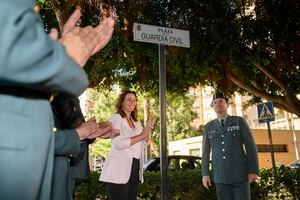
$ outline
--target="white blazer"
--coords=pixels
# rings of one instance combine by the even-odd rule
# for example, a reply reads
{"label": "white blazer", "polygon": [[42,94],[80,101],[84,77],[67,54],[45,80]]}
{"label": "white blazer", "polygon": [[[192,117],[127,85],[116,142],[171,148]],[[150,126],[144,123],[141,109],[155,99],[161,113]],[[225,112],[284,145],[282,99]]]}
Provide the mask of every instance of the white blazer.
{"label": "white blazer", "polygon": [[[143,129],[140,122],[134,122],[135,127],[134,130],[129,127],[128,123],[125,118],[122,118],[120,114],[113,114],[109,120],[112,124],[113,129],[120,129],[120,135],[112,138],[112,145],[110,150],[104,163],[102,171],[100,177],[100,181],[119,184],[123,184],[127,183],[130,177],[131,170],[133,157],[133,154],[131,146],[131,142],[130,137],[137,135],[141,133]],[[141,145],[140,171],[139,176],[140,174],[140,180],[143,181],[143,173],[144,155],[144,151],[146,147],[146,143],[144,141],[140,141],[138,145]]]}

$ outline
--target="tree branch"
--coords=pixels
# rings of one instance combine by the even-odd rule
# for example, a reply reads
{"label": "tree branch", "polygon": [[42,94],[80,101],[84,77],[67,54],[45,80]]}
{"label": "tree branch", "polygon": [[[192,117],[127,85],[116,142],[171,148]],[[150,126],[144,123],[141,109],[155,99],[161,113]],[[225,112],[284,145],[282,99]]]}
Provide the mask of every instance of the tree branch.
{"label": "tree branch", "polygon": [[256,89],[261,91],[262,89],[260,85],[255,81],[251,80],[249,80],[253,87],[257,88]]}
{"label": "tree branch", "polygon": [[284,91],[287,91],[288,89],[284,83],[275,75],[269,70],[267,69],[262,65],[258,63],[254,63],[255,66],[269,78]]}
{"label": "tree branch", "polygon": [[257,96],[268,100],[273,101],[274,106],[280,109],[282,109],[292,113],[294,113],[299,116],[300,116],[299,101],[294,103],[289,103],[289,101],[288,97],[284,96],[286,97],[277,96],[266,93],[266,91],[261,90],[256,87],[252,85],[247,84],[246,82],[240,79],[236,76],[232,74],[232,72],[231,72],[229,73],[228,74],[228,78],[232,80],[232,82],[241,88],[247,91],[255,96]]}
{"label": "tree branch", "polygon": [[264,91],[257,88],[253,86],[248,84],[237,77],[230,72],[229,74],[228,72],[229,79],[238,86],[243,89],[256,96],[265,98],[266,99],[271,99],[279,103],[283,103],[284,102],[284,98],[282,97],[269,94]]}
{"label": "tree branch", "polygon": [[287,101],[294,106],[299,106],[299,101],[295,95],[291,94],[289,88],[273,73],[261,64],[255,63],[255,66],[263,73],[269,78],[277,85],[281,88],[284,95],[285,96]]}
{"label": "tree branch", "polygon": [[295,113],[295,110],[293,110],[289,107],[284,104],[276,103],[278,102],[273,101],[274,108],[275,107],[279,109],[284,110],[288,112],[297,114],[299,117],[299,112],[296,111]]}

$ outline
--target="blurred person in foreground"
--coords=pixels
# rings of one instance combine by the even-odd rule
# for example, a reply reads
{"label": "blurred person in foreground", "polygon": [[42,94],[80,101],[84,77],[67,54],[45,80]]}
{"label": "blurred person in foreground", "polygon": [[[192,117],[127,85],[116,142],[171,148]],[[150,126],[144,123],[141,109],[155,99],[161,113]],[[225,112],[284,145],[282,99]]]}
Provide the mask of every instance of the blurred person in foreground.
{"label": "blurred person in foreground", "polygon": [[51,199],[56,200],[68,200],[72,199],[74,189],[76,180],[87,177],[90,173],[88,158],[88,150],[89,144],[94,142],[94,140],[98,137],[106,139],[111,137],[114,132],[111,123],[107,122],[103,122],[97,123],[93,117],[86,122],[81,111],[79,99],[77,98],[68,98],[66,99],[58,95],[51,104],[54,115],[56,129],[55,136],[55,156],[52,186]]}
{"label": "blurred person in foreground", "polygon": [[54,121],[48,97],[52,94],[57,93],[75,97],[79,96],[88,86],[88,82],[86,74],[82,68],[89,58],[104,47],[109,41],[112,35],[114,27],[114,20],[111,16],[104,18],[98,26],[81,28],[75,26],[81,15],[78,9],[72,14],[64,27],[61,38],[59,38],[57,29],[52,29],[49,35],[46,34],[41,23],[40,16],[34,12],[35,0],[0,0],[0,45],[0,134],[0,198],[12,200],[28,200],[39,199],[46,200],[50,199],[52,172],[54,156]]}

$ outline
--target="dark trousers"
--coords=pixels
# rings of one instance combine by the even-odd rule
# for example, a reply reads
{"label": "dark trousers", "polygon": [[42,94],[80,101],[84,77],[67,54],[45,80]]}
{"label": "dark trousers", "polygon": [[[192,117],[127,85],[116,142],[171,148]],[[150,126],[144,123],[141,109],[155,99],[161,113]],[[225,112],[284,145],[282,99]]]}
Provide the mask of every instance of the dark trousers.
{"label": "dark trousers", "polygon": [[216,192],[217,194],[218,200],[250,200],[250,186],[248,182],[240,182],[242,183],[226,184],[215,184],[216,188]]}
{"label": "dark trousers", "polygon": [[134,158],[133,159],[131,171],[131,172],[129,180],[126,184],[122,184],[106,183],[106,185],[108,192],[109,196],[109,200],[136,200],[137,198],[138,189],[139,181],[139,160]]}

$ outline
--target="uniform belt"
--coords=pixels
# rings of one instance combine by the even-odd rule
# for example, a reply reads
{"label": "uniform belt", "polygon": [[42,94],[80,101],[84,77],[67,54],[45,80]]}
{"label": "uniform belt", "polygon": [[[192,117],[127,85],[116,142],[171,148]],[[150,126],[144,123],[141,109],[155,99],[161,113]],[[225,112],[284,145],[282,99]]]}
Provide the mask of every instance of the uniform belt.
{"label": "uniform belt", "polygon": [[30,89],[22,87],[10,86],[0,86],[0,94],[10,95],[13,96],[26,98],[33,99],[49,99],[49,95],[47,92]]}

